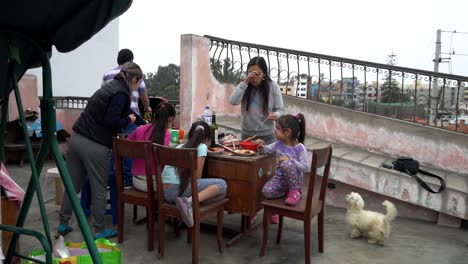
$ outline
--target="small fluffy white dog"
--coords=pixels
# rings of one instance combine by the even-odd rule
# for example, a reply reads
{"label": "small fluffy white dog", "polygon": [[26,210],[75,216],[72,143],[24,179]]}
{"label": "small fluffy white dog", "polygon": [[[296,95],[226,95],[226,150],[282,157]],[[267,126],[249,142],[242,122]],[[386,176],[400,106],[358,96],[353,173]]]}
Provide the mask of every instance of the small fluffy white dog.
{"label": "small fluffy white dog", "polygon": [[368,243],[373,244],[380,243],[389,237],[391,228],[390,225],[391,221],[396,217],[397,211],[393,203],[386,200],[382,203],[386,208],[386,215],[380,213],[364,210],[364,201],[360,195],[356,192],[352,192],[346,196],[346,199],[348,206],[346,217],[346,222],[351,226],[351,238],[357,238],[362,235],[368,238]]}

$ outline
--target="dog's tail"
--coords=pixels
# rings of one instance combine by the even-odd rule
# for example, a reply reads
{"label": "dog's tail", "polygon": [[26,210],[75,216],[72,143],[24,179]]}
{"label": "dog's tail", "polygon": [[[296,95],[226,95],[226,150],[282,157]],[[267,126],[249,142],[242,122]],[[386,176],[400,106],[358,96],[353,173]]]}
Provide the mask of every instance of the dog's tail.
{"label": "dog's tail", "polygon": [[385,220],[389,223],[396,217],[397,213],[396,206],[395,208],[394,204],[386,200],[382,203],[386,208],[387,214],[385,216]]}

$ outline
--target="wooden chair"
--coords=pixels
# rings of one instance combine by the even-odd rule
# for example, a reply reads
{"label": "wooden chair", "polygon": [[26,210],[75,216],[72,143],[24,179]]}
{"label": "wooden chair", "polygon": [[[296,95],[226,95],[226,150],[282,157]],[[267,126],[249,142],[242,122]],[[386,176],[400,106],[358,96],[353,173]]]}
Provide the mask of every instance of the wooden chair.
{"label": "wooden chair", "polygon": [[[162,146],[163,145],[153,144],[153,150],[155,162],[157,189],[159,190],[157,194],[158,212],[158,250],[160,258],[164,256],[164,239],[165,234],[164,230],[165,224],[164,220],[167,215],[181,219],[181,213],[175,204],[164,203],[164,196],[162,178],[162,172],[165,166],[169,165],[178,168],[185,168],[190,170],[190,176],[191,190],[192,194],[198,194],[196,171],[204,169],[198,167],[197,156],[197,149],[181,148],[174,148]],[[213,213],[217,213],[217,239],[218,251],[222,253],[222,233],[224,206],[228,201],[226,198],[219,201],[200,206],[198,199],[198,195],[192,195],[192,207],[194,222],[194,226],[188,229],[188,241],[192,240],[192,263],[198,263],[198,256],[200,229],[200,224],[201,220],[205,219]]]}
{"label": "wooden chair", "polygon": [[[325,148],[314,150],[313,152],[310,175],[304,177],[304,181],[301,199],[298,205],[294,206],[285,205],[284,201],[284,197],[278,199],[266,200],[261,203],[264,207],[263,226],[263,241],[260,256],[264,256],[268,239],[268,233],[269,221],[272,213],[279,213],[279,223],[276,243],[280,243],[284,216],[299,220],[304,222],[304,234],[305,256],[305,263],[310,264],[310,246],[311,220],[318,215],[318,244],[319,252],[323,254],[324,220],[324,208],[326,191],[329,175],[332,153],[332,148],[329,146]],[[324,166],[323,176],[317,176],[317,169]]]}
{"label": "wooden chair", "polygon": [[[124,223],[124,204],[131,204],[146,207],[148,238],[148,251],[152,251],[154,248],[154,218],[156,210],[156,192],[153,186],[153,178],[151,170],[151,164],[152,160],[151,156],[152,146],[150,141],[133,141],[117,138],[113,138],[113,147],[115,162],[116,180],[118,203],[118,243],[122,243],[123,239]],[[127,157],[135,159],[140,159],[145,160],[147,188],[147,192],[143,192],[138,190],[133,187],[128,189],[124,188],[122,165],[122,157]]]}

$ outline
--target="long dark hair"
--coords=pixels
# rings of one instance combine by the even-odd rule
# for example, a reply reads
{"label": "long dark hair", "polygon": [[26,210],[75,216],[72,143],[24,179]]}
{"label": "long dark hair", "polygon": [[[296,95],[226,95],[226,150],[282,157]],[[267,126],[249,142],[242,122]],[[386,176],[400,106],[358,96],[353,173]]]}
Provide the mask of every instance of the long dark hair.
{"label": "long dark hair", "polygon": [[150,138],[153,142],[164,146],[164,140],[166,133],[168,121],[170,117],[174,118],[176,114],[175,108],[171,103],[162,102],[157,105],[155,110],[153,110],[152,130]]}
{"label": "long dark hair", "polygon": [[276,120],[278,126],[283,129],[291,129],[291,137],[297,139],[300,143],[304,143],[305,137],[305,128],[306,130],[305,118],[303,114],[299,113],[295,114],[297,115],[290,115],[290,114],[282,116]]}
{"label": "long dark hair", "polygon": [[[210,142],[211,138],[211,128],[206,122],[202,121],[198,121],[193,123],[189,131],[188,136],[188,142],[183,145],[182,148],[197,148],[201,143],[206,142]],[[177,169],[180,179],[180,183],[179,196],[181,196],[187,187],[189,183],[189,171],[186,169]],[[196,195],[195,193],[191,195]]]}
{"label": "long dark hair", "polygon": [[269,76],[268,66],[264,58],[259,56],[251,59],[247,66],[247,72],[250,66],[256,65],[262,70],[264,74],[264,78],[257,88],[254,88],[251,83],[249,83],[242,100],[245,102],[246,107],[246,111],[249,111],[250,104],[254,93],[258,91],[263,99],[263,104],[262,109],[264,115],[268,115],[269,94],[272,80]]}
{"label": "long dark hair", "polygon": [[119,80],[125,83],[130,90],[130,83],[135,77],[137,81],[140,81],[143,77],[143,73],[139,65],[131,61],[130,61],[123,64],[121,70],[114,78],[115,80]]}

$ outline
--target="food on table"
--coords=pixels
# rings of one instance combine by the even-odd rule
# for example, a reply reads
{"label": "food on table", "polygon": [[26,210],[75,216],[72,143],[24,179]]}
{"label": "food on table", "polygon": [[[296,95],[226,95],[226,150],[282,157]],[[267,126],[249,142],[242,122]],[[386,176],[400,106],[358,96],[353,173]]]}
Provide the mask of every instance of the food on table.
{"label": "food on table", "polygon": [[244,155],[253,155],[257,152],[250,150],[240,149],[242,150],[237,150],[233,151],[237,154]]}
{"label": "food on table", "polygon": [[232,145],[238,146],[240,143],[240,139],[239,139],[235,136],[233,134],[229,134],[223,137],[224,138],[219,139],[219,143],[224,144],[222,145],[232,147]]}
{"label": "food on table", "polygon": [[208,148],[209,151],[214,152],[222,152],[225,150],[222,148],[215,147],[212,147]]}

